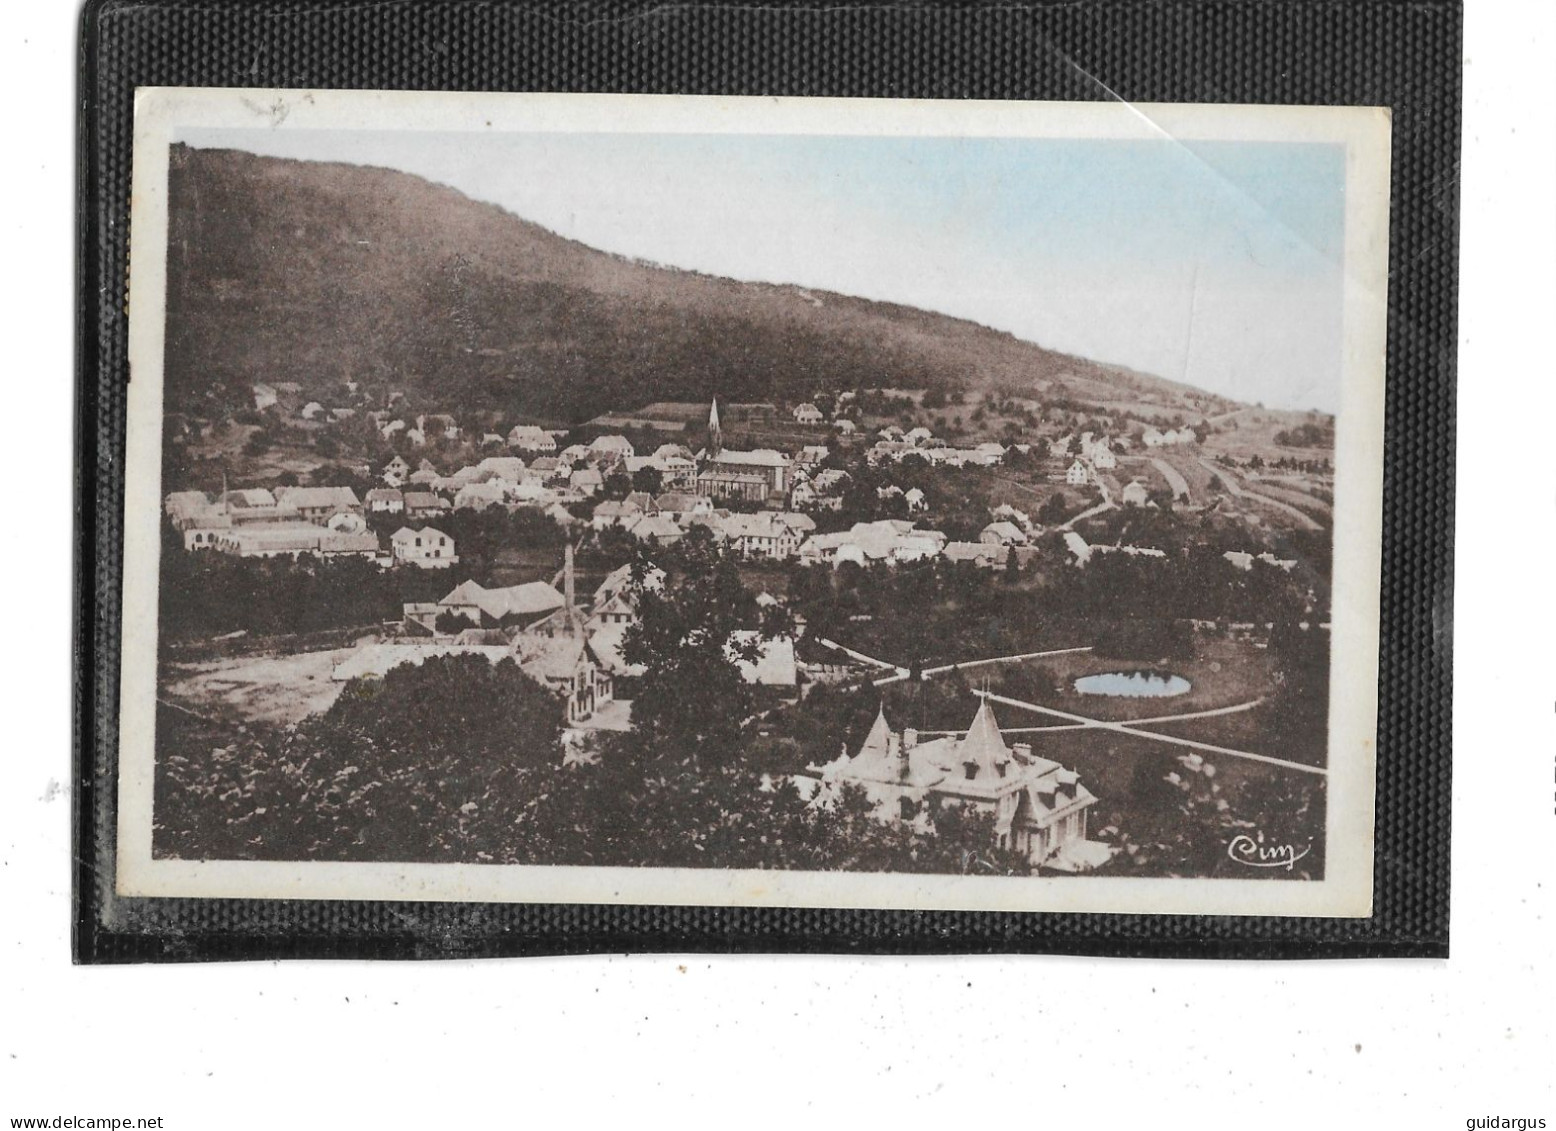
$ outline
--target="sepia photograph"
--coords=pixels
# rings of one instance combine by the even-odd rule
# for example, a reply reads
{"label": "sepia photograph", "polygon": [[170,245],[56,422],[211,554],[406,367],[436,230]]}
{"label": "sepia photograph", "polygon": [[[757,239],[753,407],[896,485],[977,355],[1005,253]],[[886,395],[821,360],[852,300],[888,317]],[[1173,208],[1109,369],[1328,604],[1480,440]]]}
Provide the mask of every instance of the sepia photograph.
{"label": "sepia photograph", "polygon": [[120,894],[1367,916],[1371,901],[1390,123],[1383,109],[143,89],[136,103],[117,885]]}

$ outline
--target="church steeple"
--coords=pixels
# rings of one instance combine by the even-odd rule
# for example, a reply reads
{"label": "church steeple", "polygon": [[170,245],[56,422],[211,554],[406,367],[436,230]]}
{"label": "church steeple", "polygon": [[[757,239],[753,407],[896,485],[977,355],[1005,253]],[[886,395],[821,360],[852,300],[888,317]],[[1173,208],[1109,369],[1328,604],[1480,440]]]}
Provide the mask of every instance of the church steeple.
{"label": "church steeple", "polygon": [[716,457],[722,452],[722,436],[718,413],[716,397],[711,402],[709,421],[709,437],[707,447],[707,452],[710,457]]}

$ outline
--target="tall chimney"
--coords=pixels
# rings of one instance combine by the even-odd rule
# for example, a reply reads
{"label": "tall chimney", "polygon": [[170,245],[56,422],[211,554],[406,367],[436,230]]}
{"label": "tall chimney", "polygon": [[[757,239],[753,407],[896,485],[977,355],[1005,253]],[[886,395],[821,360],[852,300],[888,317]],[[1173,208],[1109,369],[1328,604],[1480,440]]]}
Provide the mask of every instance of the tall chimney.
{"label": "tall chimney", "polygon": [[904,728],[902,741],[904,751],[910,751],[917,745],[918,737],[918,732],[916,728]]}
{"label": "tall chimney", "polygon": [[564,565],[564,597],[567,621],[570,629],[574,635],[578,635],[578,626],[575,599],[574,556],[573,545],[569,542],[565,544]]}

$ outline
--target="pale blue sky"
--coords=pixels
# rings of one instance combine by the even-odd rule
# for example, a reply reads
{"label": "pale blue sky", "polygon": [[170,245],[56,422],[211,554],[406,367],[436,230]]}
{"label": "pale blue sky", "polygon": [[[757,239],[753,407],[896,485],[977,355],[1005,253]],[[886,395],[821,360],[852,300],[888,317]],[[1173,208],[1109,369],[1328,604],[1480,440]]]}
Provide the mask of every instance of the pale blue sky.
{"label": "pale blue sky", "polygon": [[793,284],[916,305],[975,320],[1053,348],[1130,366],[1250,402],[1334,411],[1339,401],[1344,219],[1344,150],[1340,145],[1063,139],[611,134],[501,134],[256,130],[186,130],[181,140],[272,155],[386,166],[428,177],[597,248],[715,274]]}

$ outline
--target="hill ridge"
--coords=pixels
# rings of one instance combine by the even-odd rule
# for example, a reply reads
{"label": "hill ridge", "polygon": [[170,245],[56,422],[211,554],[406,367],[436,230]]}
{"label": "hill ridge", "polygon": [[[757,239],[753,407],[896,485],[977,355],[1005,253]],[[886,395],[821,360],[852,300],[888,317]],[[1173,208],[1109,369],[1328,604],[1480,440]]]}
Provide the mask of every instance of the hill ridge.
{"label": "hill ridge", "polygon": [[318,398],[348,379],[404,391],[413,402],[461,414],[530,415],[575,422],[657,400],[796,400],[822,388],[879,387],[965,389],[997,388],[1033,397],[1058,385],[1081,401],[1161,399],[1164,414],[1236,403],[1174,382],[1051,350],[973,319],[786,282],[737,279],[655,263],[595,248],[437,181],[384,167],[287,159],[176,144],[170,155],[168,325],[165,379],[168,410],[212,416],[233,411],[254,383],[294,382]]}

